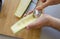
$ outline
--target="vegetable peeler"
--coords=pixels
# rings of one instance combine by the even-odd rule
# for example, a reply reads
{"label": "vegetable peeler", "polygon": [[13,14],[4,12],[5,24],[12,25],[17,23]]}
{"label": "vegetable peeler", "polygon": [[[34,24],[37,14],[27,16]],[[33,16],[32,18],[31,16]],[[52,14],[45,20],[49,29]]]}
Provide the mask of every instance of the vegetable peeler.
{"label": "vegetable peeler", "polygon": [[29,12],[29,11],[33,11],[34,17],[39,17],[41,15],[41,11],[39,11],[35,9],[37,5],[39,0],[32,0],[27,10],[26,10],[25,14]]}

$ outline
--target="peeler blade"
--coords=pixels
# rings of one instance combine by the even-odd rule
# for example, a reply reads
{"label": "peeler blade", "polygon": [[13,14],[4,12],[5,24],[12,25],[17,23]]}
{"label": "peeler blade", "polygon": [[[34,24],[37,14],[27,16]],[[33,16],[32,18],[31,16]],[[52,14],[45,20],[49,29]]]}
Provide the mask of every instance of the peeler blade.
{"label": "peeler blade", "polygon": [[29,6],[24,14],[26,14],[26,13],[35,9],[37,5],[38,1],[39,0],[32,0]]}

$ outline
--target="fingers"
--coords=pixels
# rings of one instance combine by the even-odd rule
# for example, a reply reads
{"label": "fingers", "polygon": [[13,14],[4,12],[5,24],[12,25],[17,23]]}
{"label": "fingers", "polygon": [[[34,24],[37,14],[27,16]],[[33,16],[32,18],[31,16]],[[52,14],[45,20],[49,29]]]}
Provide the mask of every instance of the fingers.
{"label": "fingers", "polygon": [[23,17],[24,17],[32,13],[33,11],[34,10],[30,11],[24,14]]}
{"label": "fingers", "polygon": [[[49,2],[45,0],[40,0],[43,2],[45,2],[41,5],[36,7],[36,9],[42,11],[42,9],[43,9],[49,5]],[[33,11],[34,10],[30,11],[24,14],[23,17],[24,17],[32,13]]]}
{"label": "fingers", "polygon": [[49,15],[42,15],[38,18],[36,19],[38,20],[36,20],[30,24],[26,27],[28,30],[31,29],[36,29],[41,28],[45,26],[49,23],[49,21],[47,17]]}
{"label": "fingers", "polygon": [[44,25],[42,21],[43,21],[42,18],[38,18],[38,19],[30,24],[26,27],[28,30],[34,28],[35,29],[39,28],[43,25]]}
{"label": "fingers", "polygon": [[[24,14],[23,17],[24,17],[32,13],[33,11],[34,10],[30,11]],[[35,9],[42,11],[39,9],[42,9],[41,6],[39,6]],[[42,0],[40,1],[45,2],[47,0]]]}
{"label": "fingers", "polygon": [[[28,30],[34,28],[35,28],[39,27],[37,25],[36,23],[32,23],[30,24],[26,27]],[[37,26],[37,27],[36,27],[36,26]]]}
{"label": "fingers", "polygon": [[42,10],[50,4],[49,1],[43,0],[41,0],[45,3],[43,3],[39,6],[36,7],[37,10]]}

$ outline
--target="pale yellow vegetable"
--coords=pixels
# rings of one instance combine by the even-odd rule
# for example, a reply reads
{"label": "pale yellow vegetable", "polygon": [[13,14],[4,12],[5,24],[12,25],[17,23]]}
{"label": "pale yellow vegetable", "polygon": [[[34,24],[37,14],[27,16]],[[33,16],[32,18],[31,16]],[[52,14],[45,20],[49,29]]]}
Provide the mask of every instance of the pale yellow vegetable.
{"label": "pale yellow vegetable", "polygon": [[32,15],[34,14],[31,14],[21,19],[11,27],[11,29],[13,33],[17,33],[17,32],[22,30],[23,29],[29,24],[36,20],[36,18]]}
{"label": "pale yellow vegetable", "polygon": [[20,18],[24,13],[28,7],[31,1],[32,0],[21,0],[15,13],[15,17],[16,16]]}

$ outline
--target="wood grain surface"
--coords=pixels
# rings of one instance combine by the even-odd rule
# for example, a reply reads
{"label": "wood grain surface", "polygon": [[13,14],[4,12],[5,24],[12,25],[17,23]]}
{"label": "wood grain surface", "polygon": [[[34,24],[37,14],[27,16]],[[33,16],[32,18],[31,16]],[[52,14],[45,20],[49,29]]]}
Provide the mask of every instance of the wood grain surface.
{"label": "wood grain surface", "polygon": [[26,39],[39,39],[40,37],[40,29],[36,29],[35,31],[35,29],[29,30],[25,29],[20,32],[16,34],[13,34],[10,28],[11,28],[11,26],[19,20],[15,15],[14,17],[14,14],[18,5],[20,1],[21,0],[5,0],[4,4],[2,8],[2,11],[0,13],[0,34],[1,34],[12,36],[17,37],[21,38],[19,37]]}

